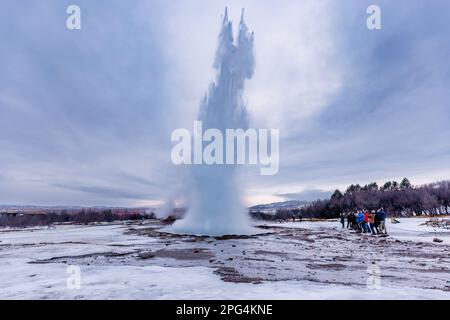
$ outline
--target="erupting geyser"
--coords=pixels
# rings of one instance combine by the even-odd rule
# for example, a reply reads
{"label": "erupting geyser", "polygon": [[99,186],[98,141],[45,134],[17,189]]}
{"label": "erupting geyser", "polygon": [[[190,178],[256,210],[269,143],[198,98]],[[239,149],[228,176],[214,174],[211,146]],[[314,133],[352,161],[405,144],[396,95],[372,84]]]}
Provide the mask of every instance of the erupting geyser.
{"label": "erupting geyser", "polygon": [[[202,103],[198,120],[202,121],[204,130],[211,128],[220,129],[224,135],[226,129],[247,129],[248,125],[247,115],[242,96],[246,79],[251,79],[254,73],[254,59],[253,50],[254,34],[250,33],[244,21],[244,10],[242,13],[237,40],[234,42],[232,24],[228,19],[227,8],[225,10],[214,66],[217,71],[216,81],[211,84],[209,90]],[[172,232],[202,235],[248,234],[253,232],[246,209],[241,200],[243,194],[236,180],[238,167],[234,165],[203,165],[190,165],[191,179],[189,187],[189,208],[185,218],[176,222],[171,228]]]}

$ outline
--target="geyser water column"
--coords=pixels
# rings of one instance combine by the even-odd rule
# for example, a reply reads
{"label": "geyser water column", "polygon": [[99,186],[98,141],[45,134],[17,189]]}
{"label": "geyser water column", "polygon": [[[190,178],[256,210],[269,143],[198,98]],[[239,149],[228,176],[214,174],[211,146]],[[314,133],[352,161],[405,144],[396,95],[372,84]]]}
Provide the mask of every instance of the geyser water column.
{"label": "geyser water column", "polygon": [[[173,232],[202,235],[249,234],[253,232],[247,210],[242,202],[243,193],[237,180],[238,169],[237,165],[224,164],[204,165],[190,165],[189,207],[185,218],[175,222],[169,230]],[[248,125],[247,115],[243,99],[244,86],[246,79],[251,79],[254,73],[254,59],[253,50],[254,34],[250,33],[244,21],[244,10],[242,13],[237,40],[234,42],[232,24],[228,19],[227,9],[225,9],[214,66],[217,72],[216,82],[211,83],[209,90],[202,102],[198,119],[202,122],[204,131],[210,128],[221,130],[224,137],[226,129],[246,129]],[[225,145],[223,151],[225,155]]]}

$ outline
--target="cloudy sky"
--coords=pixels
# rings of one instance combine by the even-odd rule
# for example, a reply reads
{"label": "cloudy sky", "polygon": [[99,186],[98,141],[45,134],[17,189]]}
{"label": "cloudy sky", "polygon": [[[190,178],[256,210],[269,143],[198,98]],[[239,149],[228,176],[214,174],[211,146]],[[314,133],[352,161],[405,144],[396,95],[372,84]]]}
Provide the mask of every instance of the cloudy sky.
{"label": "cloudy sky", "polygon": [[[280,132],[280,172],[274,176],[260,176],[256,173],[246,176],[246,200],[251,204],[291,199],[312,199],[352,183],[382,182],[407,176],[416,184],[450,178],[450,35],[450,3],[446,0],[349,1],[287,0],[278,1],[242,0],[191,0],[187,1],[139,0],[128,1],[74,0],[67,1],[35,0],[25,1],[1,0],[0,9],[0,204],[156,206],[183,194],[184,174],[170,162],[170,133],[177,128],[192,128],[201,99],[214,76],[212,65],[223,9],[228,5],[231,19],[238,22],[241,8],[245,7],[247,24],[255,31],[256,74],[246,87],[246,98],[253,128],[278,128]],[[72,3],[81,7],[82,30],[68,30],[66,9]],[[367,30],[367,8],[372,3],[381,7],[382,30]]]}

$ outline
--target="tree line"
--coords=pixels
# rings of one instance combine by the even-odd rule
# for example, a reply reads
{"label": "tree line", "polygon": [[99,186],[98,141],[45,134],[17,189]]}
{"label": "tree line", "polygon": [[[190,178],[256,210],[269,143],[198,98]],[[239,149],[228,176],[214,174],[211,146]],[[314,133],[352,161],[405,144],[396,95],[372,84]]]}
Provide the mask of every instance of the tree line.
{"label": "tree line", "polygon": [[375,210],[382,207],[387,211],[389,215],[396,216],[432,215],[445,214],[449,214],[450,208],[450,181],[443,181],[417,186],[413,186],[406,177],[399,183],[396,181],[389,181],[381,186],[374,182],[362,186],[358,184],[349,186],[344,193],[337,189],[329,199],[321,200],[317,200],[300,209],[300,214],[304,217],[327,218],[336,218],[342,213],[350,212],[356,209],[362,209]]}
{"label": "tree line", "polygon": [[65,210],[58,212],[49,212],[45,214],[39,215],[26,214],[13,216],[0,216],[0,227],[10,227],[15,228],[37,226],[46,226],[58,223],[63,223],[86,224],[98,222],[108,222],[128,220],[155,219],[157,217],[153,213],[149,215],[135,212],[129,213],[118,213],[109,209],[101,210],[83,209],[75,213],[69,213]]}

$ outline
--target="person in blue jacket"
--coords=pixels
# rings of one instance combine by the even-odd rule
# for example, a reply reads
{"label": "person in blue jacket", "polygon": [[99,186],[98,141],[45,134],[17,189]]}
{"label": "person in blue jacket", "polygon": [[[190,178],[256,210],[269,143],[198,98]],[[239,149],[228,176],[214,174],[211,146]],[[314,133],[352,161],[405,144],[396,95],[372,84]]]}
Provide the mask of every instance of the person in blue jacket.
{"label": "person in blue jacket", "polygon": [[358,213],[356,217],[356,221],[359,227],[359,229],[361,232],[365,232],[365,230],[364,226],[365,220],[364,213],[362,211],[358,211]]}

